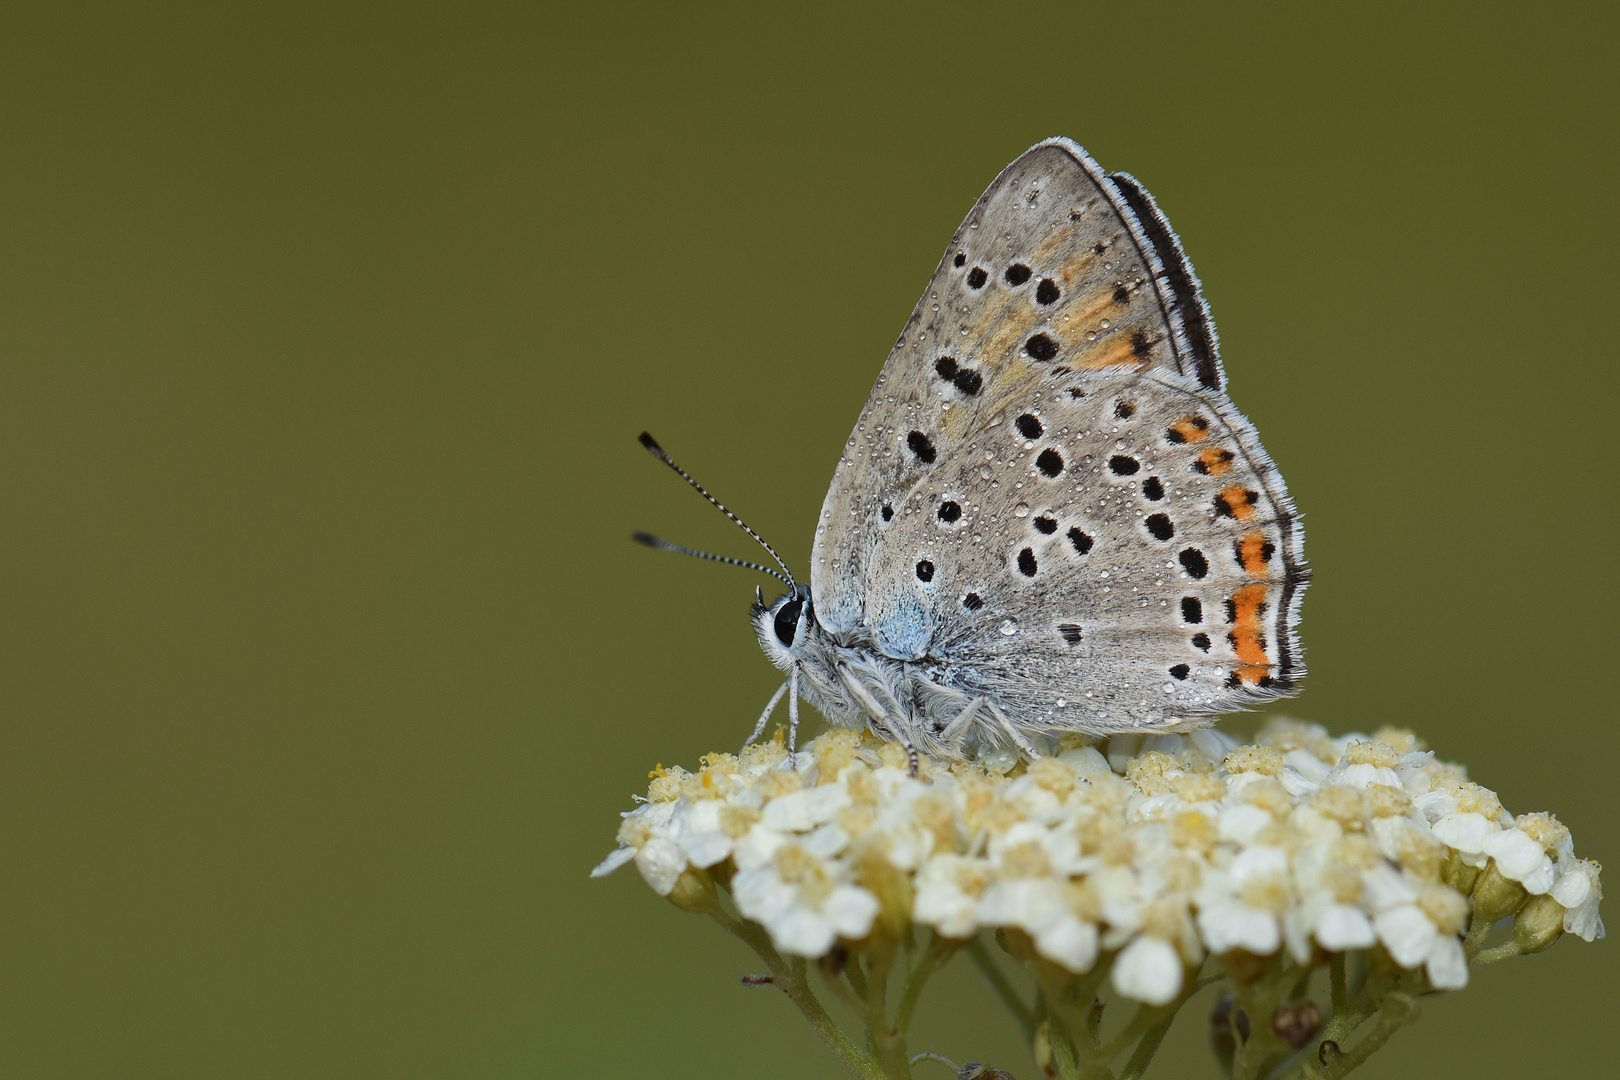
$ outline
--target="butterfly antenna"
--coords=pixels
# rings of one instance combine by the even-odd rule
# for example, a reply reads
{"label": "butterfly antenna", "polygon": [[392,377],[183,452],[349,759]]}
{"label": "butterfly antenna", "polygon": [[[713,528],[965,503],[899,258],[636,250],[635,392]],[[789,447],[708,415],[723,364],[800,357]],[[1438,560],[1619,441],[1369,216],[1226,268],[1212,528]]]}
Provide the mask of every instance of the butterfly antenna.
{"label": "butterfly antenna", "polygon": [[640,542],[664,550],[669,550],[758,569],[777,577],[785,582],[796,592],[797,584],[786,564],[775,550],[755,531],[722,504],[666,453],[648,432],[642,432],[639,440],[646,449],[680,476],[711,504],[723,513],[768,552],[782,570],[782,575],[764,566],[710,554],[674,545],[645,533],[637,533],[634,538]]}
{"label": "butterfly antenna", "polygon": [[632,534],[632,539],[639,543],[660,550],[673,552],[761,571],[793,586],[793,582],[778,571],[765,565],[685,547],[665,540],[652,534],[642,531]]}

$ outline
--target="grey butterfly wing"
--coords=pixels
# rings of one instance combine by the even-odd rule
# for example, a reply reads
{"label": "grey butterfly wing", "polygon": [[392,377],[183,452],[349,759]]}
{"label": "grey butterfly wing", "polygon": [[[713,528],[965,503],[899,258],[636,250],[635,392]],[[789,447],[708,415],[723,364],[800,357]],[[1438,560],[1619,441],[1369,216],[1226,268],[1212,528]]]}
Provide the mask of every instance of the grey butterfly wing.
{"label": "grey butterfly wing", "polygon": [[[889,657],[933,663],[946,683],[992,696],[1017,723],[1114,730],[1167,726],[1284,691],[1300,676],[1293,626],[1304,575],[1297,524],[1279,475],[1224,394],[1212,323],[1174,235],[1144,191],[1127,177],[1108,177],[1072,142],[1050,139],[1004,169],[963,223],[877,381],[835,472],[817,529],[812,582],[819,622],[847,640],[864,640]],[[1184,564],[1176,537],[1196,536],[1204,571]],[[1140,477],[1108,471],[1114,453],[1134,456]],[[1186,622],[1182,597],[1197,601],[1201,622]],[[1242,503],[1224,514],[1216,500],[1228,489]]]}

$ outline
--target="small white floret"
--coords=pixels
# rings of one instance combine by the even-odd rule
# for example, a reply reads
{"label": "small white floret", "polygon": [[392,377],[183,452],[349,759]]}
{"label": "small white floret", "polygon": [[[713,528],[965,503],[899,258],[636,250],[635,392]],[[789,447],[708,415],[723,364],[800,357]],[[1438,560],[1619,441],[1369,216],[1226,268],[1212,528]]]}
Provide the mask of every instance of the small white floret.
{"label": "small white floret", "polygon": [[1175,999],[1181,990],[1184,976],[1181,958],[1174,946],[1161,938],[1143,935],[1135,939],[1120,952],[1112,971],[1112,982],[1116,990],[1124,996],[1153,1005],[1164,1005]]}
{"label": "small white floret", "polygon": [[652,837],[636,853],[634,857],[638,869],[649,886],[660,895],[668,895],[687,865],[686,854],[677,843],[662,837]]}
{"label": "small white floret", "polygon": [[1437,989],[1462,989],[1468,984],[1468,963],[1461,940],[1451,935],[1441,935],[1436,938],[1425,961],[1425,969],[1430,983]]}
{"label": "small white floret", "polygon": [[1413,968],[1425,962],[1438,934],[1434,924],[1416,905],[1402,904],[1379,913],[1373,921],[1379,936],[1397,964],[1404,968]]}

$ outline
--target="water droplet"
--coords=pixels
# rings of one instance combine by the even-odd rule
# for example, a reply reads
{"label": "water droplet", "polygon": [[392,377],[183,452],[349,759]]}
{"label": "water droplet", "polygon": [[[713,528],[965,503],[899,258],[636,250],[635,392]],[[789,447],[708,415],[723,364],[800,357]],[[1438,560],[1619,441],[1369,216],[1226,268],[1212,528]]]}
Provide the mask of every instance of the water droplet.
{"label": "water droplet", "polygon": [[1110,328],[1111,324],[1108,319],[1102,319],[1100,323],[1101,328],[1106,330]]}
{"label": "water droplet", "polygon": [[1093,342],[1097,340],[1097,334],[1094,332],[1088,332],[1086,336],[1087,340]]}
{"label": "water droplet", "polygon": [[1067,707],[1068,703],[1067,699],[1059,697],[1056,701],[1056,706],[1061,709]]}
{"label": "water droplet", "polygon": [[1024,518],[1029,515],[1030,509],[1027,504],[1021,502],[1014,507],[1014,515],[1019,518]]}
{"label": "water droplet", "polygon": [[1016,751],[1006,748],[997,748],[993,749],[980,749],[979,760],[987,771],[998,774],[1007,772],[1018,764],[1018,755]]}
{"label": "water droplet", "polygon": [[988,480],[993,478],[993,469],[989,464],[981,466],[979,473],[982,479]]}
{"label": "water droplet", "polygon": [[1004,636],[1011,636],[1015,635],[1020,631],[1016,619],[1008,618],[1002,621],[999,626],[1000,633]]}
{"label": "water droplet", "polygon": [[1173,683],[1165,683],[1162,688],[1164,693],[1173,695],[1175,688]]}

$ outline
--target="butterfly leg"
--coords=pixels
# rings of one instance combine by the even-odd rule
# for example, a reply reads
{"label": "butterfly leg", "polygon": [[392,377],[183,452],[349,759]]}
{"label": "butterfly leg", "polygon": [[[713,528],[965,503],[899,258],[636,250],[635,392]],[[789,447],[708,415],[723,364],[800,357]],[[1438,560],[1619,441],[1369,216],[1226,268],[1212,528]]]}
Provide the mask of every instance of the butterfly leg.
{"label": "butterfly leg", "polygon": [[962,710],[946,727],[940,734],[940,739],[946,743],[955,743],[964,735],[982,707],[987,703],[987,698],[981,695],[969,702]]}
{"label": "butterfly leg", "polygon": [[876,719],[895,741],[900,742],[907,751],[910,777],[918,776],[919,762],[918,754],[903,721],[898,721],[890,717],[869,689],[856,678],[846,665],[839,663],[837,670],[843,682],[860,704]]}
{"label": "butterfly leg", "polygon": [[1035,749],[1016,729],[1002,712],[995,705],[989,705],[991,713],[1016,745],[1032,760],[1042,757]]}
{"label": "butterfly leg", "polygon": [[748,739],[744,742],[744,748],[758,741],[764,730],[771,715],[783,696],[789,690],[789,682],[785,681],[774,694],[765,708]]}
{"label": "butterfly leg", "polygon": [[790,725],[788,741],[789,757],[790,762],[796,751],[796,736],[799,719],[799,671],[796,665],[790,677],[789,707]]}

